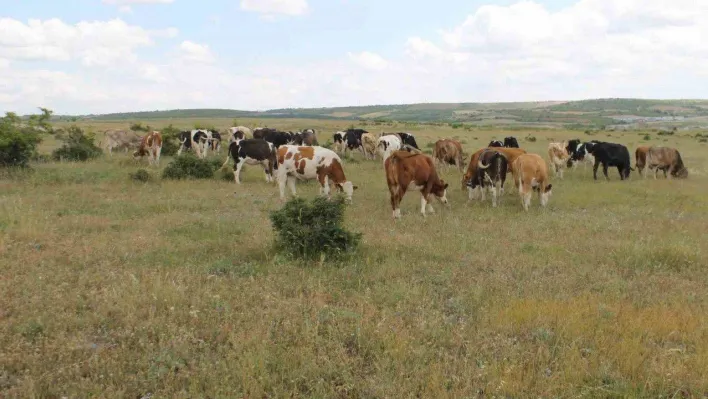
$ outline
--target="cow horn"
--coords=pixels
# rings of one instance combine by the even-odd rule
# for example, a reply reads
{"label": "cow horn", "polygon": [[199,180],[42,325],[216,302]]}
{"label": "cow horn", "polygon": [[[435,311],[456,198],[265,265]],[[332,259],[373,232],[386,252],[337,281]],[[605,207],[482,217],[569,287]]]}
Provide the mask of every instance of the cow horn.
{"label": "cow horn", "polygon": [[485,166],[484,165],[481,160],[478,160],[478,168],[481,169],[487,169],[491,166],[491,162],[489,165]]}

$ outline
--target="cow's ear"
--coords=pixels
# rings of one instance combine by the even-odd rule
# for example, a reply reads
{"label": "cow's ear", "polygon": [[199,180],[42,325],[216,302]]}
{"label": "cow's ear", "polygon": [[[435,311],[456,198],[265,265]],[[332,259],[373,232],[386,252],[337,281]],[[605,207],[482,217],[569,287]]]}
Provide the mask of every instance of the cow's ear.
{"label": "cow's ear", "polygon": [[446,183],[444,185],[444,189],[447,189],[449,185],[450,184]]}

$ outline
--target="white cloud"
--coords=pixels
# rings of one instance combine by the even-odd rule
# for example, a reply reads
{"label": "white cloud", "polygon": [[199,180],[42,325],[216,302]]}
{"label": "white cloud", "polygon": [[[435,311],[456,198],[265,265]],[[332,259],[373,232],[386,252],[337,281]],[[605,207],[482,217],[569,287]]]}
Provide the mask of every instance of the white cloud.
{"label": "white cloud", "polygon": [[107,4],[114,5],[118,5],[143,4],[169,4],[174,2],[174,0],[102,0],[102,3]]}
{"label": "white cloud", "polygon": [[279,14],[295,16],[305,14],[308,10],[308,5],[307,0],[241,0],[241,9],[260,13],[268,15],[274,15]]}
{"label": "white cloud", "polygon": [[360,53],[348,53],[348,57],[357,64],[362,67],[367,69],[376,70],[381,70],[386,69],[389,64],[388,61],[379,55],[371,52],[364,51]]}
{"label": "white cloud", "polygon": [[58,19],[42,20],[30,19],[27,24],[8,18],[2,18],[0,22],[0,57],[17,60],[60,61],[80,60],[86,66],[108,65],[113,63],[136,58],[134,51],[139,48],[154,45],[153,37],[172,37],[178,33],[173,27],[165,30],[150,31],[141,27],[129,25],[119,19],[103,21],[80,22],[74,25],[69,25]]}
{"label": "white cloud", "polygon": [[189,41],[183,41],[180,46],[181,53],[183,58],[188,61],[200,63],[210,63],[214,62],[215,58],[210,49],[208,45],[203,45]]}

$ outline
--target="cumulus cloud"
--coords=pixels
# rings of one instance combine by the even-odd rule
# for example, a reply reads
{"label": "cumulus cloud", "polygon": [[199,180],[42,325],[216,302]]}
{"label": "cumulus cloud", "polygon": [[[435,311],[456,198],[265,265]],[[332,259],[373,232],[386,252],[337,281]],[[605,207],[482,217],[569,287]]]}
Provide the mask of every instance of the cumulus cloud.
{"label": "cumulus cloud", "polygon": [[208,45],[204,45],[192,42],[193,41],[183,41],[180,45],[181,54],[184,59],[192,62],[203,63],[212,63],[215,59]]}
{"label": "cumulus cloud", "polygon": [[308,10],[308,4],[306,0],[241,0],[240,6],[242,10],[255,12],[267,15],[276,15],[278,14],[295,16],[305,14]]}
{"label": "cumulus cloud", "polygon": [[374,70],[381,70],[386,69],[389,64],[387,60],[375,53],[366,51],[358,53],[348,53],[348,57],[354,62],[358,65],[364,68]]}

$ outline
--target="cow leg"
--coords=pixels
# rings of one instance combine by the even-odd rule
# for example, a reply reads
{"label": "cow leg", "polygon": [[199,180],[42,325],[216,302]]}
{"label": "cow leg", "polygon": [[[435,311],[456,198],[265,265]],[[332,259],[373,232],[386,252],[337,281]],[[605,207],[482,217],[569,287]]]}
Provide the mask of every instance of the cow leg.
{"label": "cow leg", "polygon": [[270,183],[271,181],[271,177],[269,172],[269,168],[270,162],[266,160],[267,161],[264,161],[260,164],[263,166],[266,182],[266,183]]}
{"label": "cow leg", "polygon": [[426,206],[428,205],[427,198],[426,200],[427,195],[423,192],[421,192],[421,213],[425,218],[426,214]]}
{"label": "cow leg", "polygon": [[606,180],[610,181],[609,180],[608,171],[608,166],[605,164],[603,164],[603,172],[606,178]]}
{"label": "cow leg", "polygon": [[327,175],[321,174],[318,178],[318,179],[320,183],[320,195],[326,196],[329,200],[330,196],[330,190],[329,179]]}
{"label": "cow leg", "polygon": [[432,194],[428,194],[427,200],[426,211],[429,213],[435,213],[435,211],[431,203],[432,201]]}
{"label": "cow leg", "polygon": [[594,165],[593,168],[593,176],[594,180],[597,180],[597,170],[599,166],[599,161],[596,160]]}
{"label": "cow leg", "polygon": [[[278,175],[278,179],[277,177],[279,188],[281,201],[286,199],[286,194],[285,194],[287,179],[287,174],[284,172],[279,172]],[[281,164],[281,168],[283,167]]]}
{"label": "cow leg", "polygon": [[476,196],[475,195],[475,190],[477,189],[472,189],[474,188],[468,186],[467,188],[468,192],[468,201],[470,201],[474,200]]}
{"label": "cow leg", "polygon": [[624,180],[625,178],[622,167],[620,166],[617,167],[620,177],[621,180]]}
{"label": "cow leg", "polygon": [[654,168],[654,180],[658,179],[657,178],[658,171],[658,167],[656,168]]}
{"label": "cow leg", "polygon": [[392,209],[392,215],[393,219],[400,218],[400,210],[398,207],[399,200],[398,197],[398,186],[393,185],[389,187],[390,195],[390,201]]}
{"label": "cow leg", "polygon": [[234,173],[234,175],[235,183],[240,185],[241,184],[240,179],[240,174],[242,167],[245,162],[245,160],[239,159],[237,162],[236,167],[233,173]]}
{"label": "cow leg", "polygon": [[160,146],[161,147],[157,147],[156,152],[155,166],[159,166],[159,159],[160,161],[161,151],[162,147]]}
{"label": "cow leg", "polygon": [[293,176],[288,176],[287,179],[287,183],[292,195],[293,195],[294,198],[297,195],[296,190],[296,178]]}

